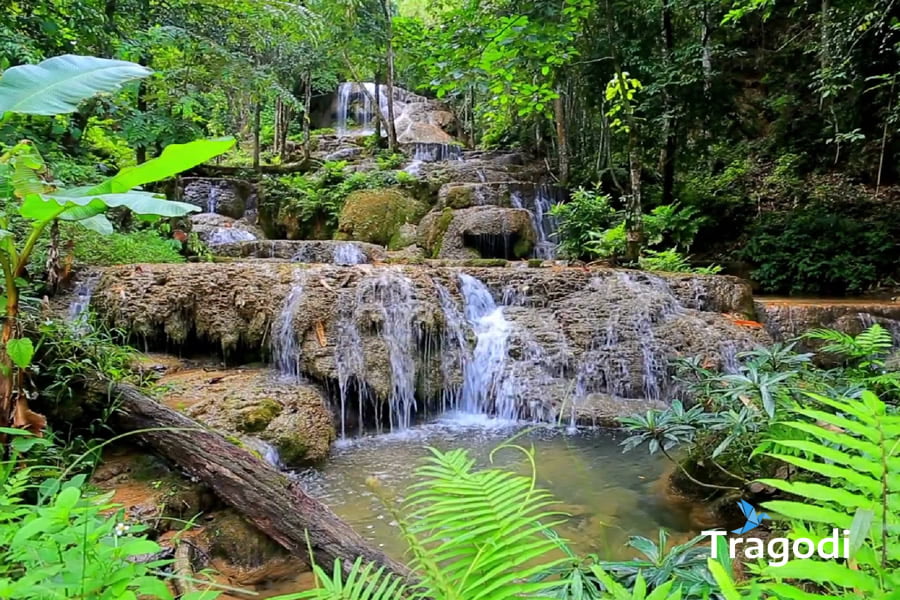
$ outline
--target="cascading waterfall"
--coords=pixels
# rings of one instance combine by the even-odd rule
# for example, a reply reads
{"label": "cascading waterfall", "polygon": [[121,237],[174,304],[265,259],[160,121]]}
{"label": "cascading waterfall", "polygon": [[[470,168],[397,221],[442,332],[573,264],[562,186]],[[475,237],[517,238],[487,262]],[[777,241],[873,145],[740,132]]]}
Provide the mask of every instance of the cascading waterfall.
{"label": "cascading waterfall", "polygon": [[418,142],[413,145],[413,160],[424,162],[436,162],[452,160],[463,161],[462,148],[456,144],[431,142]]}
{"label": "cascading waterfall", "polygon": [[465,317],[459,309],[448,289],[439,283],[435,283],[439,300],[444,317],[444,329],[440,345],[441,360],[440,364],[442,377],[441,404],[442,413],[451,410],[460,410],[463,382],[454,381],[456,373],[465,373],[465,366],[471,362],[471,353],[467,338],[468,324]]}
{"label": "cascading waterfall", "polygon": [[[337,124],[336,130],[339,136],[346,136],[350,130],[349,124],[351,119],[360,134],[371,134],[374,130],[374,123],[378,112],[373,108],[372,98],[376,98],[376,87],[374,83],[368,82],[360,84],[349,82],[339,84],[338,91]],[[378,86],[377,93],[377,99],[381,113],[387,115],[387,96],[384,90],[384,86]]]}
{"label": "cascading waterfall", "polygon": [[77,282],[73,294],[73,298],[68,307],[67,314],[68,321],[76,323],[85,321],[92,297],[100,278],[99,274],[92,274]]}
{"label": "cascading waterfall", "polygon": [[219,202],[220,188],[216,185],[210,185],[208,195],[207,201],[206,212],[211,213],[217,213]]}
{"label": "cascading waterfall", "polygon": [[340,243],[335,246],[333,254],[333,262],[337,265],[355,265],[368,263],[368,259],[365,253],[363,253],[357,245],[350,243]]}
{"label": "cascading waterfall", "polygon": [[507,377],[508,345],[512,325],[504,316],[502,308],[497,306],[490,292],[483,282],[462,272],[459,276],[460,290],[464,298],[465,316],[476,336],[476,344],[470,359],[464,367],[464,380],[461,396],[460,409],[464,412],[476,414],[492,414],[500,419],[515,420],[519,413],[514,396],[508,388],[509,382]]}
{"label": "cascading waterfall", "polygon": [[537,237],[536,243],[533,252],[535,258],[550,260],[556,257],[558,243],[556,241],[559,222],[557,218],[551,214],[550,210],[558,199],[557,189],[552,186],[543,184],[534,186],[533,193],[526,196],[521,189],[511,189],[510,200],[513,207],[527,210],[531,213],[532,221]]}
{"label": "cascading waterfall", "polygon": [[[342,436],[346,434],[346,415],[348,395],[353,383],[363,381],[366,364],[365,354],[359,330],[360,322],[379,327],[381,339],[386,347],[390,367],[389,414],[389,430],[394,431],[410,428],[417,407],[415,393],[416,371],[414,358],[418,349],[418,339],[413,320],[416,312],[416,301],[412,282],[400,273],[392,270],[383,270],[361,280],[357,285],[355,297],[348,294],[343,297],[338,328],[338,340],[335,357],[340,389]],[[358,390],[360,413],[367,390]],[[376,426],[381,430],[380,415],[376,409]]]}
{"label": "cascading waterfall", "polygon": [[272,328],[272,353],[274,362],[277,369],[282,375],[297,380],[301,379],[299,342],[294,322],[299,306],[303,299],[305,278],[303,270],[299,270],[295,272],[289,292],[285,298],[281,311]]}

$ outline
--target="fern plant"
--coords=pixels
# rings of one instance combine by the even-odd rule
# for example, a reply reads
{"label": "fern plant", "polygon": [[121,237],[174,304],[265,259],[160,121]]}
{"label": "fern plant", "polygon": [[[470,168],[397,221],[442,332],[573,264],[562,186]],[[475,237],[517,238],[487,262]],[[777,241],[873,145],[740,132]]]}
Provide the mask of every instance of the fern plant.
{"label": "fern plant", "polygon": [[377,492],[392,512],[409,547],[413,586],[405,590],[395,576],[355,564],[352,574],[345,576],[338,567],[329,575],[321,569],[315,570],[320,586],[289,598],[316,600],[392,600],[401,598],[420,597],[435,600],[508,600],[515,597],[546,598],[557,582],[535,580],[533,576],[566,560],[551,555],[558,547],[552,535],[546,535],[562,515],[549,509],[554,500],[551,495],[535,486],[533,452],[514,446],[530,458],[533,474],[528,477],[496,469],[474,470],[474,462],[463,449],[444,453],[434,449],[416,473],[422,481],[415,485],[401,509],[386,500],[383,491],[373,482]]}
{"label": "fern plant", "polygon": [[[765,508],[792,521],[793,535],[820,539],[835,527],[850,530],[852,558],[847,563],[817,558],[794,559],[781,566],[765,566],[759,574],[771,581],[760,584],[763,591],[783,598],[816,598],[863,595],[867,598],[895,598],[900,591],[900,582],[895,574],[900,563],[900,477],[900,442],[900,416],[891,413],[883,402],[871,392],[863,392],[860,398],[835,399],[808,393],[821,407],[794,406],[791,410],[797,418],[782,424],[806,435],[805,439],[774,439],[776,449],[765,454],[805,471],[806,477],[793,481],[766,478],[761,482],[807,501],[775,500],[763,504]],[[822,596],[803,591],[797,586],[821,590]]]}
{"label": "fern plant", "polygon": [[818,329],[808,332],[804,338],[825,342],[820,350],[843,358],[847,365],[847,374],[850,380],[870,389],[874,389],[882,393],[895,394],[900,391],[900,374],[887,369],[886,359],[893,346],[892,334],[876,322],[856,336],[829,329]]}

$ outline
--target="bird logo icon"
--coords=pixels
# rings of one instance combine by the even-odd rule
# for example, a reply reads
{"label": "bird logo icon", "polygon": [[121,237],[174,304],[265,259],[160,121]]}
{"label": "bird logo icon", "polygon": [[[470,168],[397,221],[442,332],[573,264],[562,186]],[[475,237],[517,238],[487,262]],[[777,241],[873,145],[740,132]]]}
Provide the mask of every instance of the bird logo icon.
{"label": "bird logo icon", "polygon": [[731,531],[735,534],[744,534],[758,527],[764,519],[772,520],[770,516],[766,513],[757,513],[757,510],[749,503],[741,499],[738,504],[746,520],[745,524],[741,527]]}

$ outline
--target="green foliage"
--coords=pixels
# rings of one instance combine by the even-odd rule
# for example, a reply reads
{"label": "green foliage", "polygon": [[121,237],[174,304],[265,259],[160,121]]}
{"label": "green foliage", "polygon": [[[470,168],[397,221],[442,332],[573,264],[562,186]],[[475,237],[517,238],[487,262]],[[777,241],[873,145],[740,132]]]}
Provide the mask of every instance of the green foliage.
{"label": "green foliage", "polygon": [[[348,173],[346,161],[324,162],[319,171],[311,175],[298,174],[264,179],[260,207],[262,219],[276,225],[272,227],[274,233],[295,238],[308,238],[319,239],[332,237],[337,228],[339,218],[347,197],[355,191],[376,189],[398,186],[413,186],[416,182],[415,178],[402,171],[361,171]],[[284,230],[291,223],[290,232]]]}
{"label": "green foliage", "polygon": [[639,264],[642,269],[654,271],[692,273],[713,275],[721,271],[721,266],[715,265],[699,268],[694,267],[689,263],[687,258],[674,249],[670,249],[660,251],[646,250],[639,260]]}
{"label": "green foliage", "polygon": [[106,599],[136,597],[173,599],[166,583],[154,574],[171,562],[145,558],[160,552],[160,546],[142,535],[143,527],[124,525],[122,511],[109,502],[109,496],[92,495],[85,490],[85,474],[68,479],[66,473],[56,473],[49,477],[39,475],[46,469],[23,460],[25,454],[50,443],[19,430],[4,429],[3,433],[12,437],[12,455],[0,464],[0,506],[4,506],[4,515],[0,522],[0,594],[5,598],[42,600],[49,597]]}
{"label": "green foliage", "polygon": [[898,256],[898,247],[884,225],[843,214],[826,205],[813,205],[790,212],[773,213],[763,216],[752,228],[742,256],[757,266],[752,275],[766,292],[828,294],[858,293],[880,283],[895,270]]}
{"label": "green foliage", "polygon": [[75,111],[79,103],[101,92],[109,92],[117,90],[127,81],[148,76],[151,70],[130,62],[85,56],[65,55],[48,59],[36,65],[24,65],[7,69],[0,78],[0,118],[7,112],[41,115],[56,115]]}
{"label": "green foliage", "polygon": [[175,240],[164,239],[152,228],[128,233],[113,233],[109,235],[103,235],[93,231],[73,231],[69,233],[73,243],[73,252],[76,260],[81,264],[102,266],[122,264],[145,263],[174,263],[185,262],[180,252],[180,243]]}
{"label": "green foliage", "polygon": [[[413,487],[402,508],[393,507],[392,512],[409,547],[413,576],[416,583],[413,596],[434,599],[504,599],[524,595],[540,597],[558,584],[552,581],[529,581],[533,575],[561,564],[564,559],[550,558],[557,545],[553,538],[546,535],[559,515],[548,508],[554,502],[547,492],[535,488],[533,475],[528,477],[493,469],[474,470],[474,462],[463,449],[445,453],[432,449],[432,454],[417,472],[423,481]],[[366,589],[351,587],[338,569],[329,577],[320,570],[325,585],[319,589],[300,594],[297,598],[336,600],[363,598],[400,598],[399,594],[376,596],[372,590],[381,586],[396,585],[396,580],[382,575],[369,581]],[[533,463],[533,457],[525,449],[513,447],[517,451],[526,452]]]}
{"label": "green foliage", "polygon": [[630,588],[636,588],[639,576],[644,578],[648,590],[663,588],[667,584],[681,590],[683,599],[708,598],[715,590],[715,583],[707,567],[709,549],[700,543],[707,539],[703,536],[698,536],[684,543],[671,546],[668,542],[668,533],[660,528],[657,541],[639,536],[631,537],[627,545],[642,554],[639,558],[623,561],[596,561],[596,565],[615,579],[617,583]]}
{"label": "green foliage", "polygon": [[383,153],[376,156],[376,163],[379,170],[391,170],[398,169],[404,165],[408,160],[406,156],[401,153]]}
{"label": "green foliage", "polygon": [[554,205],[549,213],[559,220],[558,234],[560,251],[567,256],[577,258],[582,256],[586,247],[591,240],[593,232],[605,230],[612,226],[617,217],[616,212],[610,204],[610,197],[594,190],[590,190],[580,187],[572,193],[571,199],[567,202]]}
{"label": "green foliage", "polygon": [[850,530],[850,561],[814,557],[803,559],[795,558],[780,566],[762,566],[751,582],[738,588],[728,576],[711,568],[727,599],[771,597],[817,599],[840,597],[894,598],[900,590],[897,568],[900,564],[898,483],[894,475],[900,467],[900,459],[896,454],[896,438],[900,431],[900,418],[874,394],[865,391],[857,398],[836,398],[815,394],[807,395],[816,404],[794,407],[790,412],[791,419],[783,423],[784,427],[803,435],[801,440],[776,435],[767,455],[799,469],[799,476],[791,480],[765,479],[760,481],[792,497],[808,500],[780,499],[767,502],[762,506],[790,521],[789,537],[820,539],[835,527]]}

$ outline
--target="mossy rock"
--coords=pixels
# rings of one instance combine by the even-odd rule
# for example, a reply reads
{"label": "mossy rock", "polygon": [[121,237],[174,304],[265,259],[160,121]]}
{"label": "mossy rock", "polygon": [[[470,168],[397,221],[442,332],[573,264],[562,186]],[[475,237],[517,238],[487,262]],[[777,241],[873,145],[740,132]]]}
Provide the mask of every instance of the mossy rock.
{"label": "mossy rock", "polygon": [[389,246],[404,224],[416,224],[427,211],[428,207],[422,202],[413,198],[396,188],[382,188],[384,189],[361,190],[351,193],[347,198],[339,219],[338,231],[350,239]]}
{"label": "mossy rock", "polygon": [[282,405],[278,402],[270,398],[263,398],[256,403],[241,410],[240,415],[240,419],[237,423],[237,428],[246,433],[255,433],[264,430],[274,418],[280,414],[282,410]]}

